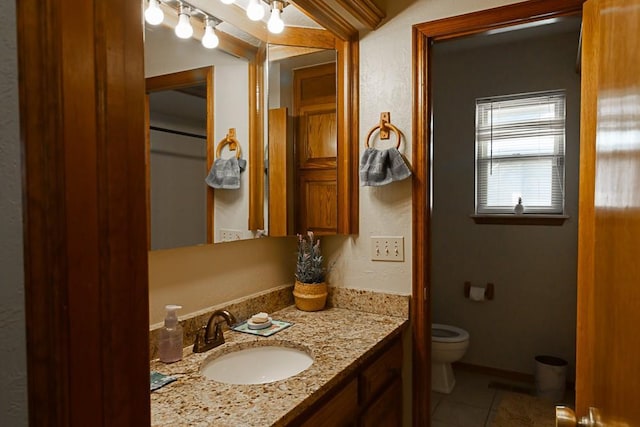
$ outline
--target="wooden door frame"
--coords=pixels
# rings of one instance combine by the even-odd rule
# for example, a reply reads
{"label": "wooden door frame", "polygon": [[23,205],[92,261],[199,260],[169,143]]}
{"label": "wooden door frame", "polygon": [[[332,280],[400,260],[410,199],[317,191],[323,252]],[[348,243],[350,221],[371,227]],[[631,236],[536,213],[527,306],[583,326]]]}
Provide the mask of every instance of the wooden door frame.
{"label": "wooden door frame", "polygon": [[581,13],[583,0],[533,0],[413,25],[413,83],[414,97],[413,106],[412,161],[414,173],[412,188],[412,209],[413,221],[412,244],[413,250],[411,315],[413,351],[412,366],[412,416],[414,426],[430,426],[431,360],[430,356],[431,346],[431,208],[432,174],[431,165],[432,132],[431,125],[432,108],[431,101],[431,46],[433,42],[481,33],[494,29]]}
{"label": "wooden door frame", "polygon": [[46,0],[25,0],[16,2],[18,41],[20,120],[23,180],[23,216],[29,425],[34,426],[142,426],[150,424],[147,240],[145,194],[143,29],[140,3],[127,0],[100,1]]}

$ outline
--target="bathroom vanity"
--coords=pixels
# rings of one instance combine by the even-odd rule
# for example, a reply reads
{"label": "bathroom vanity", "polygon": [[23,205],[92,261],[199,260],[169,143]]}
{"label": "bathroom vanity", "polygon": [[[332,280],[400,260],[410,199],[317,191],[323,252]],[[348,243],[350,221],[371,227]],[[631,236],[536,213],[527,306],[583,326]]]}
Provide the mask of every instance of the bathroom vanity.
{"label": "bathroom vanity", "polygon": [[[185,358],[181,361],[167,365],[155,360],[151,362],[151,370],[176,376],[179,380],[151,393],[151,410],[152,426],[208,425],[225,426],[336,426],[344,425],[377,426],[394,426],[402,424],[402,332],[408,323],[406,318],[367,313],[337,308],[332,308],[318,312],[302,312],[292,306],[271,314],[272,318],[291,322],[292,326],[269,337],[263,337],[232,331],[225,332],[226,343],[207,352],[196,354],[185,348]],[[266,345],[296,347],[309,353],[315,359],[309,368],[290,378],[266,384],[226,384],[204,378],[200,371],[202,363],[241,348]]]}

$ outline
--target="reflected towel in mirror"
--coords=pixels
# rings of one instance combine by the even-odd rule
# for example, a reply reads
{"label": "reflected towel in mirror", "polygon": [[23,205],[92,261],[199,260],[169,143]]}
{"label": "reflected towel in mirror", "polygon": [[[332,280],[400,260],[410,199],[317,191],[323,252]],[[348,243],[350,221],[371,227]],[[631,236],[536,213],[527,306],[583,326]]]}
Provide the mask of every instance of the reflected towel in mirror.
{"label": "reflected towel in mirror", "polygon": [[246,169],[246,160],[233,157],[227,159],[217,158],[214,162],[208,175],[205,180],[206,183],[213,188],[220,189],[240,189],[240,173]]}
{"label": "reflected towel in mirror", "polygon": [[364,151],[361,159],[359,173],[360,174],[361,186],[380,186],[388,184],[394,181],[399,181],[405,179],[412,174],[404,158],[397,148],[393,147],[385,150],[380,150],[370,147]]}

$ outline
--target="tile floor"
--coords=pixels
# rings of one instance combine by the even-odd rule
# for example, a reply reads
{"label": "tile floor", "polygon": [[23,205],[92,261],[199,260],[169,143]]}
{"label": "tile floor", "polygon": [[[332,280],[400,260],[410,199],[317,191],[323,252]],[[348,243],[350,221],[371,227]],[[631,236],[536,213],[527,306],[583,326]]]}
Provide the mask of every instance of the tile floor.
{"label": "tile floor", "polygon": [[[483,374],[461,370],[455,370],[456,385],[451,394],[444,394],[435,392],[431,392],[431,407],[432,427],[490,427],[502,395],[504,391],[497,388],[489,387],[489,383],[498,383],[532,390],[533,384],[519,383],[501,378]],[[568,404],[573,405],[573,400],[572,394],[568,389],[565,397]]]}

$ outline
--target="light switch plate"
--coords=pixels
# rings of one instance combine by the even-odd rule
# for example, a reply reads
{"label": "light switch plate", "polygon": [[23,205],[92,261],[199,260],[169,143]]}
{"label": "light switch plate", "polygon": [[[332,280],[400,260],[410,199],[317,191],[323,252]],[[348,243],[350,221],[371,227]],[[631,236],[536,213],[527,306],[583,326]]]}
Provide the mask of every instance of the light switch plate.
{"label": "light switch plate", "polygon": [[371,236],[371,259],[374,261],[387,261],[404,262],[404,237],[400,236]]}
{"label": "light switch plate", "polygon": [[240,230],[226,229],[220,229],[220,240],[224,242],[226,242],[238,240],[242,240],[242,231]]}

